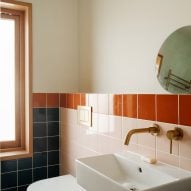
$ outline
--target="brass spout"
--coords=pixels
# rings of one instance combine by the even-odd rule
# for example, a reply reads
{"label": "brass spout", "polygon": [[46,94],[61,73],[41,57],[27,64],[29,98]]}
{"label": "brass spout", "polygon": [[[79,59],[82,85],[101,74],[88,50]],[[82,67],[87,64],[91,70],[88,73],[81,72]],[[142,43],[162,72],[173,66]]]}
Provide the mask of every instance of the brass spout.
{"label": "brass spout", "polygon": [[153,125],[152,127],[137,129],[133,129],[129,131],[127,135],[125,140],[124,145],[128,145],[131,137],[133,134],[142,133],[151,133],[149,134],[157,136],[160,132],[160,129],[158,125],[157,124],[153,124]]}

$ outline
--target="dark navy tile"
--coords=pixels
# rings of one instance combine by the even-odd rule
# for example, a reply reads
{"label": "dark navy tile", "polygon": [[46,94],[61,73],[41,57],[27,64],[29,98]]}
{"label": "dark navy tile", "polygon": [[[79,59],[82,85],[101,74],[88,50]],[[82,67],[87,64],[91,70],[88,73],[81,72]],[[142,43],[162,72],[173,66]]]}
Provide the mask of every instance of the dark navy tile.
{"label": "dark navy tile", "polygon": [[54,136],[59,135],[59,122],[48,122],[48,136]]}
{"label": "dark navy tile", "polygon": [[46,120],[46,109],[44,108],[34,108],[33,111],[33,122],[45,122]]}
{"label": "dark navy tile", "polygon": [[33,168],[47,166],[47,153],[45,152],[41,153],[35,153],[33,156]]}
{"label": "dark navy tile", "polygon": [[37,168],[33,170],[33,180],[35,181],[45,179],[47,178],[47,167],[42,167],[44,168]]}
{"label": "dark navy tile", "polygon": [[59,151],[51,151],[53,152],[48,152],[48,165],[52,165],[59,164]]}
{"label": "dark navy tile", "polygon": [[43,123],[45,122],[41,123],[33,123],[33,136],[36,137],[43,137],[47,136],[47,123]]}
{"label": "dark navy tile", "polygon": [[12,188],[17,186],[17,172],[11,172],[13,173],[9,173],[1,174],[1,188],[3,189],[8,188]]}
{"label": "dark navy tile", "polygon": [[18,170],[29,169],[33,168],[32,167],[32,158],[26,158],[22,159],[19,159],[18,162]]}
{"label": "dark navy tile", "polygon": [[56,166],[49,166],[48,169],[48,178],[59,176],[59,165],[54,165]]}
{"label": "dark navy tile", "polygon": [[48,137],[48,151],[55,150],[59,150],[59,136],[54,136],[56,137]]}
{"label": "dark navy tile", "polygon": [[22,170],[24,171],[19,171],[18,174],[18,186],[31,184],[32,182],[32,170]]}
{"label": "dark navy tile", "polygon": [[48,108],[47,111],[47,121],[59,121],[59,108]]}
{"label": "dark navy tile", "polygon": [[16,171],[17,169],[17,160],[10,160],[8,161],[2,161],[1,164],[1,173],[11,172],[12,171]]}
{"label": "dark navy tile", "polygon": [[3,189],[0,191],[17,191],[17,187],[13,188],[7,189]]}
{"label": "dark navy tile", "polygon": [[28,186],[30,185],[26,185],[18,187],[18,191],[26,191]]}
{"label": "dark navy tile", "polygon": [[34,148],[34,152],[42,152],[47,150],[47,138],[34,138],[33,143]]}

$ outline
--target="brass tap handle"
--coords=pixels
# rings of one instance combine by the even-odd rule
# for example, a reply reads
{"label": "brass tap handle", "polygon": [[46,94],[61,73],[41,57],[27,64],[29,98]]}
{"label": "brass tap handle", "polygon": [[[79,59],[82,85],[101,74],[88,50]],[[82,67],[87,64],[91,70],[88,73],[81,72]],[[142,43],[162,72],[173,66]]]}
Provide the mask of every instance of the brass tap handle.
{"label": "brass tap handle", "polygon": [[170,154],[172,154],[172,138],[170,141]]}
{"label": "brass tap handle", "polygon": [[170,141],[170,154],[172,154],[172,140],[181,140],[183,137],[183,130],[180,128],[175,127],[175,128],[176,129],[167,131],[166,137],[167,135],[167,137]]}

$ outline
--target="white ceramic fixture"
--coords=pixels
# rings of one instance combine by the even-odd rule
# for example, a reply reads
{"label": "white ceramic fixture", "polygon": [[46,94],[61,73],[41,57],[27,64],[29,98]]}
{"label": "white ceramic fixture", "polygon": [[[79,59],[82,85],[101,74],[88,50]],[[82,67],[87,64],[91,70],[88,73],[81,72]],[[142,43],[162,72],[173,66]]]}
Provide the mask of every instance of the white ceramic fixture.
{"label": "white ceramic fixture", "polygon": [[76,161],[76,167],[77,183],[88,191],[181,191],[191,191],[191,172],[190,172],[158,162],[155,164],[150,164],[145,162],[140,159],[140,156],[128,152],[128,153],[100,155],[100,156],[91,157],[78,159]]}

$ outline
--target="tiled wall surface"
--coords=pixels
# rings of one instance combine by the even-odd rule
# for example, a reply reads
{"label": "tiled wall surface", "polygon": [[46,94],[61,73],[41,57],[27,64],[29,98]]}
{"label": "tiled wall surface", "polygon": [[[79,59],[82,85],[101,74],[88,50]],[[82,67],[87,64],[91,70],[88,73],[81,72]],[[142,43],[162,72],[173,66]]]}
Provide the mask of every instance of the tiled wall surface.
{"label": "tiled wall surface", "polygon": [[[158,160],[184,169],[191,170],[191,95],[171,95],[119,94],[72,94],[68,93],[57,94],[35,93],[33,96],[33,117],[34,139],[34,154],[32,158],[7,161],[2,161],[1,178],[1,187],[2,191],[23,191],[32,182],[42,179],[59,175],[59,166],[61,166],[61,174],[71,173],[75,175],[75,158],[128,150],[151,157],[156,157]],[[151,125],[154,123],[160,124],[161,132],[158,137],[154,137],[149,134],[145,134],[133,135],[129,146],[124,146],[123,141],[128,131],[134,128],[143,128]],[[93,107],[93,126],[89,128],[84,126],[79,126],[77,122],[77,105],[88,105]],[[178,142],[173,141],[173,155],[169,154],[170,144],[166,137],[166,132],[177,126],[181,127],[184,132],[184,137],[182,141]],[[59,124],[60,123],[61,143],[59,148]],[[61,159],[59,162],[59,154]]]}
{"label": "tiled wall surface", "polygon": [[32,182],[50,177],[54,177],[59,175],[59,166],[60,168],[59,154],[60,150],[59,145],[59,136],[60,138],[59,127],[60,124],[59,119],[59,94],[34,94],[33,99],[33,135],[34,153],[32,158],[18,159],[19,160],[1,161],[1,186],[0,190],[5,191],[25,191],[28,185]]}
{"label": "tiled wall surface", "polygon": [[[156,158],[160,161],[185,169],[191,170],[191,95],[151,95],[141,94],[137,95],[123,94],[118,95],[110,94],[61,94],[61,136],[61,150],[62,172],[75,174],[75,158],[129,150],[149,157]],[[148,127],[154,123],[156,123],[161,127],[161,132],[159,136],[155,137],[149,134],[143,134],[133,135],[129,146],[124,146],[123,141],[128,131],[134,128],[143,128]],[[88,105],[93,107],[93,127],[78,126],[77,117],[76,105]],[[181,127],[184,132],[184,137],[182,141],[173,141],[173,154],[170,154],[170,143],[166,136],[166,132],[169,130],[174,129],[174,127]]]}

